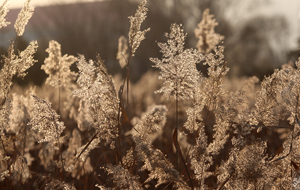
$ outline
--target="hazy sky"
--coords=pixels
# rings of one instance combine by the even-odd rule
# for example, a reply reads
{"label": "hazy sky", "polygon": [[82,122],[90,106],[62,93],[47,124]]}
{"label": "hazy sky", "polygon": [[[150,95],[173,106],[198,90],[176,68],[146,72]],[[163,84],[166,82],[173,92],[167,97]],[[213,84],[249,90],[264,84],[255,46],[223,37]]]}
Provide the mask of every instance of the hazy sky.
{"label": "hazy sky", "polygon": [[[257,0],[256,1],[250,0],[241,1],[243,5],[237,10],[233,8],[235,10],[228,10],[228,16],[232,22],[232,24],[238,26],[240,25],[239,21],[244,22],[244,18],[254,17],[259,14],[271,16],[274,15],[282,15],[286,18],[289,23],[291,32],[289,37],[291,42],[292,48],[298,46],[297,41],[299,37],[300,29],[300,0],[267,0],[263,1]],[[31,0],[32,6],[46,6],[52,4],[65,3],[80,2],[101,1],[103,0]],[[10,8],[21,8],[26,0],[9,0]],[[269,2],[264,5],[258,5],[257,2]],[[1,4],[5,0],[0,0]]]}
{"label": "hazy sky", "polygon": [[[100,0],[31,0],[31,5],[34,6],[46,6],[51,4],[64,3],[81,2],[99,1],[102,1]],[[21,8],[23,5],[25,1],[26,0],[9,0],[10,8]],[[5,0],[0,0],[0,2],[2,2]]]}
{"label": "hazy sky", "polygon": [[[282,15],[287,21],[289,25],[289,39],[286,39],[289,41],[290,49],[295,49],[299,46],[298,42],[300,31],[300,0],[267,0],[263,1],[259,0],[253,1],[255,0],[244,0],[240,2],[241,4],[238,9],[233,5],[232,10],[228,10],[226,16],[232,22],[233,26],[239,27],[244,25],[241,24],[248,20],[252,17],[256,17],[258,15],[262,15],[270,17],[277,15]],[[260,2],[260,4],[256,3]]]}

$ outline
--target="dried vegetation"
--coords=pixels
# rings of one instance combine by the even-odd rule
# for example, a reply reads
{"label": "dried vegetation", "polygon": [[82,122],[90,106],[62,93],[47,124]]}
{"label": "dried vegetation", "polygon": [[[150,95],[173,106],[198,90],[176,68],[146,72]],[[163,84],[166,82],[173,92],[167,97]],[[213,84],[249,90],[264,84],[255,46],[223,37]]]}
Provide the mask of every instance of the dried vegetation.
{"label": "dried vegetation", "polygon": [[[226,75],[229,70],[224,59],[222,41],[224,37],[215,33],[214,28],[218,24],[207,9],[203,14],[203,19],[195,30],[195,35],[198,40],[197,49],[185,48],[186,35],[182,26],[174,23],[170,27],[170,32],[166,35],[167,41],[158,43],[162,54],[162,58],[150,58],[159,72],[158,77],[162,83],[152,78],[158,74],[151,73],[129,89],[130,77],[130,60],[138,50],[139,45],[145,38],[150,29],[141,30],[142,23],[147,17],[146,1],[144,0],[137,9],[136,14],[129,18],[131,25],[127,39],[123,35],[119,40],[119,51],[117,57],[126,74],[124,78],[114,82],[99,55],[96,61],[85,59],[84,55],[72,56],[61,54],[60,43],[51,40],[46,51],[49,55],[41,68],[49,75],[43,88],[31,88],[21,94],[12,91],[14,77],[25,77],[27,69],[35,63],[33,56],[38,46],[36,41],[32,41],[24,51],[15,50],[13,40],[2,62],[0,73],[0,185],[2,189],[144,189],[300,189],[300,135],[299,107],[300,95],[300,59],[293,65],[284,65],[260,83],[256,77],[246,79],[238,90],[226,91]],[[30,6],[30,0],[26,0],[15,24],[16,36],[23,36],[26,24],[35,10]],[[0,8],[0,28],[9,24],[5,19],[8,9],[6,0]],[[197,64],[205,64],[208,68],[206,77],[197,70]],[[79,73],[70,70],[71,64],[76,64]],[[47,89],[48,97],[42,92]]]}

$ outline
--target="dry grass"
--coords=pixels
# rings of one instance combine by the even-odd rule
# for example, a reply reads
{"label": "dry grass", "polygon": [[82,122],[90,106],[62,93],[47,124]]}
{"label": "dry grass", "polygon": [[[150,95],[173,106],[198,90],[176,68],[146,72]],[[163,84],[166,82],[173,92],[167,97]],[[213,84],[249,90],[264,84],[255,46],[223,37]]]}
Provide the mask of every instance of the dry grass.
{"label": "dry grass", "polygon": [[[60,44],[55,41],[49,41],[48,55],[42,68],[49,76],[42,88],[32,87],[25,90],[12,90],[14,77],[25,77],[27,69],[37,62],[32,58],[38,46],[36,41],[31,42],[24,51],[16,51],[12,42],[1,64],[0,80],[0,189],[164,189],[300,189],[300,174],[299,170],[300,144],[299,98],[300,92],[300,59],[293,65],[285,65],[261,82],[255,77],[242,80],[229,81],[225,77],[229,70],[224,59],[222,41],[224,37],[214,32],[214,27],[218,24],[207,9],[203,14],[203,18],[195,32],[198,42],[197,49],[186,49],[184,45],[186,36],[182,25],[172,24],[165,43],[158,43],[162,54],[162,58],[150,58],[160,74],[149,72],[136,84],[130,86],[130,61],[143,41],[150,29],[141,30],[142,23],[147,17],[146,0],[137,9],[136,14],[130,18],[129,38],[122,36],[119,41],[119,51],[117,57],[126,74],[124,78],[110,76],[99,55],[96,61],[85,59],[84,55],[72,56],[61,54]],[[23,36],[25,26],[32,14],[33,9],[30,5],[30,1],[26,1],[15,26],[17,36]],[[0,29],[8,24],[5,19],[7,11],[6,0],[0,9]],[[207,78],[196,69],[197,64],[208,65]],[[72,64],[76,64],[79,72],[75,73],[69,69]]]}

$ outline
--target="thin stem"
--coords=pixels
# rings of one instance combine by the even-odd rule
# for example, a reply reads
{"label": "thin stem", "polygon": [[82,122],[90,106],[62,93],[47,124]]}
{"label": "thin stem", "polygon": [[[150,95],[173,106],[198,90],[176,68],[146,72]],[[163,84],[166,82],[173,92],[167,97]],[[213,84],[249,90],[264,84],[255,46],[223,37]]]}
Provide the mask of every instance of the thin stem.
{"label": "thin stem", "polygon": [[121,141],[122,143],[121,136],[121,124],[120,119],[121,115],[120,117],[121,109],[121,102],[122,104],[121,100],[119,104],[118,117],[118,133],[119,131],[118,140],[118,148],[119,154],[117,154],[118,156],[119,161],[120,159],[121,165],[123,165],[121,157],[121,143],[122,145]]}
{"label": "thin stem", "polygon": [[[177,131],[175,139],[177,143],[178,141],[178,132],[179,128],[178,124],[179,126],[178,121],[178,92],[176,89],[175,98],[176,99],[175,102],[176,102],[175,105],[175,117],[176,129]],[[177,156],[177,165],[179,168],[179,159]],[[178,150],[176,148],[176,153],[179,154]],[[178,82],[177,84],[177,90],[178,88]]]}
{"label": "thin stem", "polygon": [[125,59],[127,63],[126,68],[126,74],[123,81],[122,85],[121,85],[118,93],[118,97],[120,102],[119,101],[118,119],[118,127],[119,131],[118,140],[118,148],[119,152],[118,157],[120,159],[121,163],[121,165],[123,165],[121,157],[121,147],[122,143],[121,134],[121,127],[122,123],[121,118],[121,112],[124,107],[122,99],[125,83],[127,83],[127,89],[126,96],[127,94],[126,101],[126,108],[130,107],[129,106],[129,83],[130,81],[129,76],[130,72],[129,65],[132,55],[132,48],[130,51],[128,60],[127,61],[124,56],[124,60]]}
{"label": "thin stem", "polygon": [[129,85],[130,79],[129,78],[130,74],[129,76],[130,72],[129,66],[128,64],[127,71],[127,95],[126,106],[128,109],[129,105]]}
{"label": "thin stem", "polygon": [[61,92],[60,94],[61,90],[59,89],[62,87],[59,87],[58,90],[58,115],[60,115],[60,98],[61,100],[60,96]]}
{"label": "thin stem", "polygon": [[[62,157],[62,153],[60,144],[59,140],[59,136],[57,135],[57,139],[59,150],[61,163],[62,163],[63,174],[64,180],[66,183],[66,178],[65,171],[64,166],[65,168],[64,162]],[[61,82],[60,73],[60,69],[59,70],[58,75],[59,73],[59,77],[58,81],[59,79],[58,92],[58,115],[60,115],[60,105],[61,89]],[[58,134],[58,127],[56,123],[56,127],[57,133]],[[60,66],[59,64],[59,69],[60,67]],[[60,61],[59,63],[60,64]]]}
{"label": "thin stem", "polygon": [[23,142],[24,140],[23,145],[22,157],[23,155],[24,157],[26,144],[27,129],[26,131],[27,125],[25,125],[24,135]]}
{"label": "thin stem", "polygon": [[[178,95],[176,90],[176,105],[175,112],[176,114],[175,119],[177,131],[179,130],[178,117]],[[176,140],[178,141],[178,133],[176,136]]]}
{"label": "thin stem", "polygon": [[97,136],[99,132],[96,132],[88,143],[87,143],[83,149],[75,159],[72,164],[75,164],[79,158],[88,147]]}
{"label": "thin stem", "polygon": [[[23,151],[21,152],[23,152],[22,156],[24,156],[25,152],[26,143],[27,133],[27,124],[25,124],[24,134],[23,141],[24,141],[23,144]],[[27,110],[28,109],[23,109],[25,110],[25,114],[26,118],[29,118],[29,114]],[[26,123],[28,123],[28,120],[26,120]]]}
{"label": "thin stem", "polygon": [[[193,186],[192,180],[190,175],[185,161],[183,155],[179,144],[177,140],[176,139],[177,134],[178,136],[178,132],[177,128],[175,128],[173,134],[173,142],[176,149],[176,151],[180,157],[181,160],[185,168],[185,172],[186,171],[191,184],[191,188],[194,189]],[[179,163],[179,158],[178,161]]]}
{"label": "thin stem", "polygon": [[[118,118],[118,130],[119,134],[118,137],[118,146],[119,154],[121,154],[121,146],[122,142],[121,135],[121,127],[122,123],[121,118],[121,113],[123,104],[122,97],[123,92],[124,88],[124,84],[122,85],[121,85],[118,93],[119,103]],[[118,155],[121,162],[121,165],[123,165],[122,162],[121,155]],[[124,81],[125,83],[125,80]]]}
{"label": "thin stem", "polygon": [[18,49],[17,48],[20,36],[19,38],[18,34],[15,39],[14,49],[15,53]]}
{"label": "thin stem", "polygon": [[127,81],[127,93],[126,106],[128,109],[129,105],[129,89],[130,75],[130,71],[129,64],[132,57],[132,49],[131,47],[127,63],[126,70],[127,68],[127,73],[126,77]]}
{"label": "thin stem", "polygon": [[[60,145],[59,138],[57,135],[57,140],[59,148],[60,157],[62,165],[63,173],[64,180],[66,183],[66,177],[64,168],[65,166],[62,156],[61,146]],[[56,127],[57,129],[58,131],[58,127]]]}

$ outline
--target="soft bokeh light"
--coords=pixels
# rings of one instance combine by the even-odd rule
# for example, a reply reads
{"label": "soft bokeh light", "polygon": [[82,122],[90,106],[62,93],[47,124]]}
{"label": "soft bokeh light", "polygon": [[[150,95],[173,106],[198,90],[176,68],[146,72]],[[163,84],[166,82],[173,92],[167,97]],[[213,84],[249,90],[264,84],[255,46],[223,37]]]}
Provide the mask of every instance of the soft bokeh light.
{"label": "soft bokeh light", "polygon": [[233,26],[237,28],[242,27],[244,22],[250,18],[254,18],[260,15],[268,17],[273,17],[276,15],[282,15],[287,21],[289,25],[289,33],[290,31],[289,38],[285,40],[287,40],[289,45],[289,49],[293,49],[298,48],[298,43],[300,24],[299,20],[300,18],[300,0],[289,0],[285,1],[279,0],[267,0],[263,1],[257,0],[256,1],[250,0],[239,1],[238,9],[234,6],[227,7],[227,10],[225,14],[226,18],[230,21]]}
{"label": "soft bokeh light", "polygon": [[[102,1],[100,0],[31,0],[31,4],[34,6],[45,6],[53,4],[67,3],[82,2],[87,2],[98,1]],[[23,5],[25,1],[26,0],[10,0],[9,5],[10,3],[10,8],[21,8]]]}

